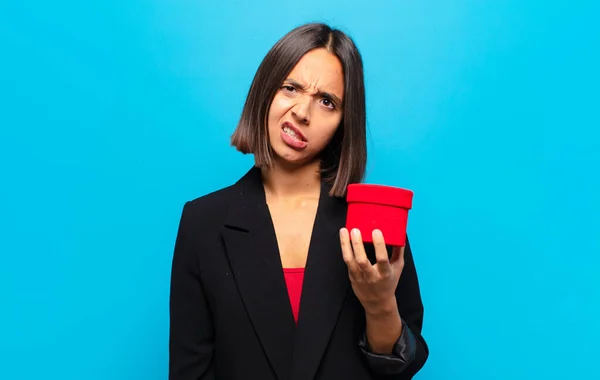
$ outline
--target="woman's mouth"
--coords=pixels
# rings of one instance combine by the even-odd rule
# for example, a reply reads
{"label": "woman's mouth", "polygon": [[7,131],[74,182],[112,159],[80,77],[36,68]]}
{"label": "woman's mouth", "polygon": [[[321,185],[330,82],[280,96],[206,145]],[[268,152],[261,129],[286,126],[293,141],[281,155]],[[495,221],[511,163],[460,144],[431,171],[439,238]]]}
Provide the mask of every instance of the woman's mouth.
{"label": "woman's mouth", "polygon": [[281,132],[282,138],[285,143],[289,146],[295,149],[304,149],[307,145],[307,141],[306,137],[302,133],[302,132],[291,123],[286,122],[282,124]]}

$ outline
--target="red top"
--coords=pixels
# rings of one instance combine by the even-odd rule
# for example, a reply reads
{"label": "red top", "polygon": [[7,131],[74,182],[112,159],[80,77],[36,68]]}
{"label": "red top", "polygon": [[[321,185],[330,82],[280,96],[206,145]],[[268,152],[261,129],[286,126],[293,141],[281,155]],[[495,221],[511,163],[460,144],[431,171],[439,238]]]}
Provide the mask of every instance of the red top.
{"label": "red top", "polygon": [[300,304],[301,295],[304,276],[304,268],[284,268],[283,270],[292,309],[295,322],[298,323],[298,315]]}

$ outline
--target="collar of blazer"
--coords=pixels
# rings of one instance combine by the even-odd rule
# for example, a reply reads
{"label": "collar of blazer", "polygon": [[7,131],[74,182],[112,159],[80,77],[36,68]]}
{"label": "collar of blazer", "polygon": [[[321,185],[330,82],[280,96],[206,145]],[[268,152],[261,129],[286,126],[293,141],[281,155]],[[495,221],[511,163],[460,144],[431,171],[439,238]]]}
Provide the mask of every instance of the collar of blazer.
{"label": "collar of blazer", "polygon": [[233,187],[233,195],[228,205],[227,215],[222,231],[228,258],[241,296],[253,325],[268,358],[279,379],[308,380],[314,377],[349,289],[348,271],[342,256],[339,240],[339,229],[345,224],[347,206],[344,199],[328,196],[329,186],[323,182],[313,231],[309,248],[297,327],[294,322],[284,277],[274,229],[268,208],[259,169],[253,166]]}

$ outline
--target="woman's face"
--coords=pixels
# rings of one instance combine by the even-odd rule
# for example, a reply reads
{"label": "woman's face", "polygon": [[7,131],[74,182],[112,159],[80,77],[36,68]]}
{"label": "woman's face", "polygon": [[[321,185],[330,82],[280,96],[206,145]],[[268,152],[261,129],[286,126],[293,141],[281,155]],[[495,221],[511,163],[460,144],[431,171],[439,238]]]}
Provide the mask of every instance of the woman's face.
{"label": "woman's face", "polygon": [[268,128],[269,140],[276,160],[283,161],[287,164],[300,165],[312,162],[327,145],[335,134],[342,118],[342,105],[344,93],[344,81],[342,65],[338,58],[321,47],[309,52],[296,64],[276,94],[271,105],[268,116]]}

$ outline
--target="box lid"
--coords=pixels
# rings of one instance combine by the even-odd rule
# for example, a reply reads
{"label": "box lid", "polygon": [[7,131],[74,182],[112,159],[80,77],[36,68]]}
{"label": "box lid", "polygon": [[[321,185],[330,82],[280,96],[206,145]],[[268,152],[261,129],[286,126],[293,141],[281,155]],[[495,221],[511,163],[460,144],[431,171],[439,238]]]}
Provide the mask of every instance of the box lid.
{"label": "box lid", "polygon": [[348,185],[346,199],[348,203],[354,203],[358,202],[363,203],[371,203],[406,208],[408,209],[412,208],[412,202],[414,193],[410,190],[402,188],[376,184],[364,184],[352,184]]}

